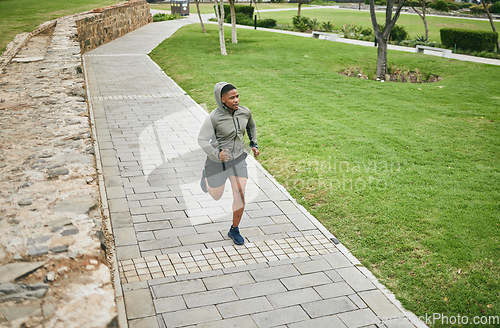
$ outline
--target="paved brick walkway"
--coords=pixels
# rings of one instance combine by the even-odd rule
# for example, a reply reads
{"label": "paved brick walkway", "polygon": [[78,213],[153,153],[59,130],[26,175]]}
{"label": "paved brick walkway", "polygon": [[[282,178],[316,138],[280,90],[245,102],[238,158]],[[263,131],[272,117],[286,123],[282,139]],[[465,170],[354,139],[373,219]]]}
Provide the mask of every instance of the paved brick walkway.
{"label": "paved brick walkway", "polygon": [[249,159],[249,181],[247,187],[247,204],[241,227],[242,234],[246,237],[246,245],[236,247],[226,235],[231,222],[231,193],[227,192],[218,203],[200,190],[199,181],[205,155],[197,144],[197,134],[206,113],[157,66],[146,54],[181,26],[191,21],[184,20],[151,24],[84,55],[84,62],[91,107],[91,117],[98,143],[98,168],[104,178],[101,182],[105,212],[110,218],[110,230],[114,236],[117,258],[115,283],[121,326],[152,328],[157,327],[353,327],[425,327],[413,314],[404,312],[391,294],[340,244],[336,245],[331,241],[332,235],[313,217],[293,200],[287,192],[253,159]]}

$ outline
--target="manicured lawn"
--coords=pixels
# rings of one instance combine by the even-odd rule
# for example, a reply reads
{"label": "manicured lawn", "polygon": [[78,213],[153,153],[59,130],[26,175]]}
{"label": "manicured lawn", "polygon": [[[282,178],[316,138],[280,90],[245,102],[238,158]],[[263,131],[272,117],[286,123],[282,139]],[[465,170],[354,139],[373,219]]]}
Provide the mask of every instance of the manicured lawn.
{"label": "manicured lawn", "polygon": [[114,0],[80,0],[76,1],[62,0],[0,0],[0,54],[4,51],[7,45],[17,34],[34,30],[39,24],[52,19],[101,7],[121,2]]}
{"label": "manicured lawn", "polygon": [[[361,11],[337,9],[309,9],[302,12],[302,16],[313,18],[317,18],[319,22],[326,21],[330,21],[335,24],[335,29],[339,29],[346,24],[354,24],[360,26],[372,28],[372,25],[369,11]],[[448,27],[491,31],[491,26],[489,22],[476,20],[439,16],[428,16],[429,35],[430,41],[435,41],[440,42],[440,29]],[[425,34],[423,22],[418,15],[402,14],[396,24],[404,26],[412,39]],[[279,12],[272,12],[262,13],[262,18],[271,18],[276,19],[278,24],[283,25],[292,25],[292,17],[296,15],[297,11],[283,11]],[[377,12],[377,22],[382,25],[385,21],[385,13]],[[498,21],[495,23],[497,30],[500,30],[500,24]]]}
{"label": "manicured lawn", "polygon": [[[171,77],[199,103],[214,109],[213,85],[220,80],[236,84],[241,95],[241,103],[252,109],[258,126],[261,155],[258,159],[292,194],[357,256],[401,301],[405,307],[420,316],[435,313],[466,316],[499,315],[499,268],[500,135],[498,126],[500,101],[500,67],[464,62],[417,54],[389,52],[389,64],[439,75],[444,80],[431,84],[384,83],[341,76],[337,72],[349,67],[369,67],[373,72],[376,61],[376,49],[326,41],[250,30],[238,30],[239,44],[226,43],[229,56],[219,56],[217,27],[208,25],[209,35],[201,34],[197,24],[182,29],[152,52],[151,56]],[[230,29],[225,34],[230,39]]]}

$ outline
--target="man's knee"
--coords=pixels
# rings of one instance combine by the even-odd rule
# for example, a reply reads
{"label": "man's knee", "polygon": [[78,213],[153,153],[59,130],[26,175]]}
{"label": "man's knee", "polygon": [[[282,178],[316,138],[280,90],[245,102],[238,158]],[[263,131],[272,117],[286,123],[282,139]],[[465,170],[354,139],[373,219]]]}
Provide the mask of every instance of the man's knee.
{"label": "man's knee", "polygon": [[212,188],[208,187],[208,191],[212,198],[217,201],[218,200],[222,198],[224,190],[224,186],[220,186],[222,187]]}
{"label": "man's knee", "polygon": [[218,201],[219,200],[222,198],[222,194],[218,193],[210,193],[210,194],[214,200]]}

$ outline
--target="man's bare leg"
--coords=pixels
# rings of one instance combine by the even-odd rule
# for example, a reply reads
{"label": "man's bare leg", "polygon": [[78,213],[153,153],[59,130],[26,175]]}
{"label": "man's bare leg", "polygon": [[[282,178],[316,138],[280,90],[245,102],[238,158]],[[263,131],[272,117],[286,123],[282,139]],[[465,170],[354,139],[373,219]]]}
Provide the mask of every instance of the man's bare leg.
{"label": "man's bare leg", "polygon": [[247,181],[247,178],[238,177],[230,176],[230,179],[233,196],[233,203],[232,207],[233,213],[233,227],[238,227],[240,223],[244,211],[245,203],[245,189]]}
{"label": "man's bare leg", "polygon": [[210,194],[213,199],[217,201],[218,200],[222,197],[223,193],[224,193],[225,183],[221,186],[214,188],[213,188],[209,186],[207,178],[205,178],[205,181],[208,193]]}

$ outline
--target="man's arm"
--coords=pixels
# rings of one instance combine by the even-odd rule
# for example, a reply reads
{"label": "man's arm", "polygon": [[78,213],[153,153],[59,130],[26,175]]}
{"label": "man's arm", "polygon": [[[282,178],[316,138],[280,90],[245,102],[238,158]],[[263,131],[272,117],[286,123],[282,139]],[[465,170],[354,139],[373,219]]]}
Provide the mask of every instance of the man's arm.
{"label": "man's arm", "polygon": [[246,128],[247,132],[250,142],[250,148],[257,147],[258,149],[257,138],[256,124],[255,122],[251,114],[250,113],[250,117],[247,123],[247,127]]}
{"label": "man's arm", "polygon": [[219,158],[219,149],[213,147],[210,141],[213,138],[215,138],[215,133],[211,118],[210,116],[207,116],[201,127],[198,138],[198,144],[204,151],[208,155],[212,155],[216,158]]}
{"label": "man's arm", "polygon": [[256,124],[251,114],[247,124],[246,130],[250,140],[250,146],[253,152],[255,157],[258,157],[259,153],[260,153],[258,149],[257,139]]}

